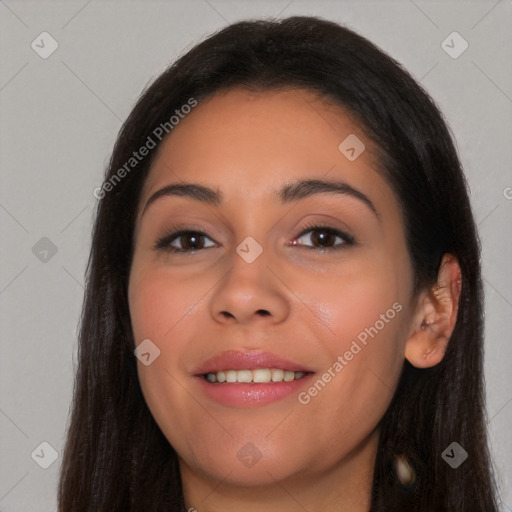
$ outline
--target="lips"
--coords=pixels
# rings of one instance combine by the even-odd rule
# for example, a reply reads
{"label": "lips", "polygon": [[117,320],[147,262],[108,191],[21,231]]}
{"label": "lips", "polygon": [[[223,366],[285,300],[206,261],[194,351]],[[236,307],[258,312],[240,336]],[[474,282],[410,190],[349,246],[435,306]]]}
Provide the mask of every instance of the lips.
{"label": "lips", "polygon": [[[201,364],[194,370],[195,384],[197,391],[217,404],[230,408],[260,407],[284,399],[300,392],[300,390],[310,382],[315,372],[309,367],[297,361],[292,361],[274,354],[259,350],[245,351],[229,350],[219,354]],[[253,379],[256,370],[272,369],[273,380],[269,382],[250,382],[244,378],[242,383],[238,379],[232,380],[233,374],[250,374],[253,370]],[[277,379],[275,372],[294,375],[293,380]]]}
{"label": "lips", "polygon": [[251,370],[267,368],[277,368],[286,371],[309,373],[314,373],[312,369],[301,363],[292,361],[268,352],[257,350],[243,352],[243,351],[230,350],[221,353],[207,360],[194,369],[193,374],[197,376],[203,376],[210,373],[214,373],[227,370]]}

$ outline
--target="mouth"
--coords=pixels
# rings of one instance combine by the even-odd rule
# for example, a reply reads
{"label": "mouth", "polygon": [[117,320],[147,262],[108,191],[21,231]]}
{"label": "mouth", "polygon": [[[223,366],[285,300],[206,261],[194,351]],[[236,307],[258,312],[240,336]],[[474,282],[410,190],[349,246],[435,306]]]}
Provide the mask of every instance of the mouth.
{"label": "mouth", "polygon": [[245,352],[232,350],[217,355],[196,368],[192,375],[198,379],[199,391],[211,400],[226,407],[241,408],[262,406],[299,393],[315,373],[312,369],[298,362],[290,361],[270,353],[256,350]]}

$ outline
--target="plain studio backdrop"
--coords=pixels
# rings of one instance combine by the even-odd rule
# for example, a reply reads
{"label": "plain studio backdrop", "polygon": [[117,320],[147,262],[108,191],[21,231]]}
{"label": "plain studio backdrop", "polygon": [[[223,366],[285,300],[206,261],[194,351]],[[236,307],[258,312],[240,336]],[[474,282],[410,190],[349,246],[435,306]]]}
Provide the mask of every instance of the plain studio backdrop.
{"label": "plain studio backdrop", "polygon": [[94,190],[100,183],[118,131],[142,89],[180,55],[215,30],[242,19],[299,15],[315,15],[341,23],[366,37],[403,64],[437,101],[454,133],[471,191],[471,199],[481,235],[486,318],[485,370],[491,447],[502,491],[501,511],[512,511],[512,375],[512,274],[509,267],[512,257],[511,231],[512,213],[512,1],[343,1],[259,0],[125,1],[37,2],[2,0],[0,4],[1,73],[0,78],[1,129],[0,146],[2,181],[0,192],[0,221],[2,230],[0,288],[1,353],[0,362],[0,511],[9,512],[56,510],[56,491],[76,362],[76,340],[95,203]]}

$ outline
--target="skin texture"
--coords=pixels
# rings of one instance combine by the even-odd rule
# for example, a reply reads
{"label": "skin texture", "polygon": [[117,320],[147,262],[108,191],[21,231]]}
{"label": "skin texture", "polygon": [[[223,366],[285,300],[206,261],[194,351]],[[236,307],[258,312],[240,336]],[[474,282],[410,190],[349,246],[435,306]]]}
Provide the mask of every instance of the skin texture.
{"label": "skin texture", "polygon": [[[138,362],[139,381],[151,413],[178,455],[187,506],[201,511],[262,510],[272,511],[333,510],[368,511],[378,436],[378,424],[390,403],[405,357],[415,366],[428,367],[440,362],[454,326],[461,283],[457,260],[446,254],[437,287],[412,297],[413,276],[398,199],[378,172],[375,147],[345,110],[304,89],[256,92],[235,87],[202,102],[176,126],[160,148],[141,194],[134,238],[135,249],[129,284],[129,303],[135,343],[148,338],[162,351],[149,367]],[[362,331],[374,325],[396,303],[401,309],[361,349],[307,405],[299,402],[296,393],[268,405],[250,408],[226,407],[205,397],[193,370],[207,359],[226,350],[266,350],[312,368],[319,379],[348,349]],[[342,180],[365,194],[374,204],[378,216],[362,201],[349,195],[321,193],[282,205],[273,192],[286,183],[305,178]],[[177,224],[192,224],[205,233],[203,249],[183,254],[153,249],[157,241]],[[219,207],[186,197],[164,196],[155,201],[142,213],[148,198],[163,186],[183,182],[199,183],[221,191],[225,199]],[[339,250],[323,250],[316,231],[304,231],[308,221],[350,233],[356,242]],[[367,148],[355,161],[350,161],[337,147],[350,134],[355,134]],[[255,239],[264,251],[253,263],[247,263],[235,250],[248,235]],[[263,455],[251,468],[243,464],[236,453],[249,442]],[[174,247],[185,248],[191,237],[173,240]],[[326,245],[339,245],[344,239],[328,237]]]}

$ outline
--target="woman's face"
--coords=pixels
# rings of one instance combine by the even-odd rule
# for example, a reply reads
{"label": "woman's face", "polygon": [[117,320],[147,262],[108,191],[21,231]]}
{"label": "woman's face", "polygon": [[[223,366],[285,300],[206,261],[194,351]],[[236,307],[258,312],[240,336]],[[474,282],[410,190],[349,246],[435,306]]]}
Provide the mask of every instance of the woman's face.
{"label": "woman's face", "polygon": [[[141,195],[135,233],[135,249],[129,284],[129,306],[136,345],[146,340],[139,351],[138,373],[145,399],[154,418],[178,454],[184,478],[252,486],[299,478],[309,479],[332,472],[360,475],[374,463],[379,421],[390,403],[404,360],[404,349],[412,317],[412,273],[398,201],[377,170],[373,144],[343,109],[306,90],[253,93],[237,87],[201,102],[176,126],[160,148]],[[211,192],[188,188],[152,196],[166,186],[186,184],[208,187]],[[193,231],[181,236],[166,236],[180,229]]]}

